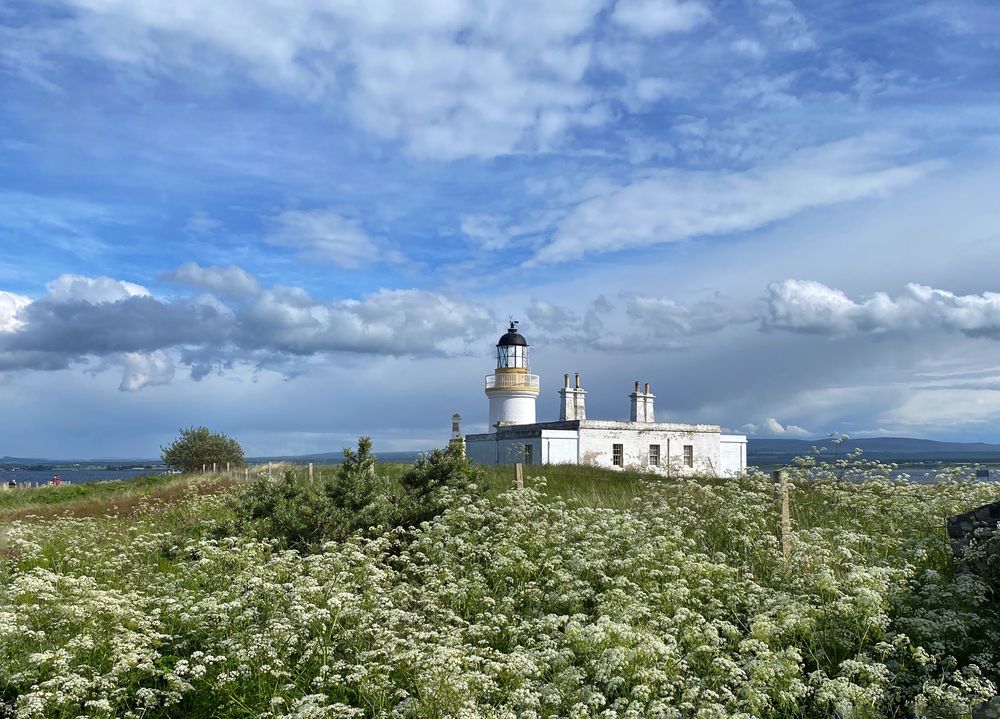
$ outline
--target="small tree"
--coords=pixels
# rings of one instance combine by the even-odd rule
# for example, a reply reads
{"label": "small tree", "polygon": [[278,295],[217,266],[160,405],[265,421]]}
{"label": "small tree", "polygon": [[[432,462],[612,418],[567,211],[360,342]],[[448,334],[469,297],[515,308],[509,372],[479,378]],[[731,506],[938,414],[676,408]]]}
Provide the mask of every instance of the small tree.
{"label": "small tree", "polygon": [[210,467],[215,463],[222,467],[227,463],[236,468],[245,465],[244,451],[237,441],[225,434],[212,432],[205,427],[181,428],[179,437],[165,447],[161,446],[161,458],[166,465],[187,472],[199,471],[204,465]]}

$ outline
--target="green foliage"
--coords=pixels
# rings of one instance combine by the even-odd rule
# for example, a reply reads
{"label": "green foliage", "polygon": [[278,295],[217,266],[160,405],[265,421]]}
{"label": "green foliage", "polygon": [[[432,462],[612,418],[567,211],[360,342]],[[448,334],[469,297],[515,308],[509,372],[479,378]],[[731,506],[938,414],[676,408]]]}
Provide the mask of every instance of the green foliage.
{"label": "green foliage", "polygon": [[243,449],[235,439],[224,434],[213,432],[203,426],[197,427],[181,428],[179,437],[165,447],[161,447],[161,458],[166,465],[187,472],[201,471],[203,466],[210,468],[215,464],[220,468],[224,468],[228,462],[232,467],[241,467],[246,463]]}
{"label": "green foliage", "polygon": [[361,437],[356,451],[349,448],[344,449],[344,460],[335,473],[320,473],[312,482],[289,468],[279,481],[264,476],[254,479],[249,486],[234,497],[233,506],[238,516],[256,525],[264,533],[298,549],[314,548],[326,541],[342,541],[356,532],[376,536],[393,527],[412,526],[433,518],[450,506],[457,493],[471,491],[480,472],[469,465],[460,449],[436,450],[396,478],[377,466],[370,437]]}
{"label": "green foliage", "polygon": [[335,530],[331,538],[342,539],[353,531],[389,526],[394,520],[396,498],[392,496],[390,482],[376,471],[376,457],[371,453],[372,443],[370,437],[360,437],[357,452],[344,448],[344,461],[337,470],[336,481],[325,483],[323,490],[328,500]]}
{"label": "green foliage", "polygon": [[404,491],[401,506],[400,524],[414,525],[437,516],[452,503],[456,494],[478,490],[483,484],[485,473],[481,467],[469,464],[460,445],[452,443],[444,449],[436,449],[426,456],[419,458],[415,464],[399,478]]}

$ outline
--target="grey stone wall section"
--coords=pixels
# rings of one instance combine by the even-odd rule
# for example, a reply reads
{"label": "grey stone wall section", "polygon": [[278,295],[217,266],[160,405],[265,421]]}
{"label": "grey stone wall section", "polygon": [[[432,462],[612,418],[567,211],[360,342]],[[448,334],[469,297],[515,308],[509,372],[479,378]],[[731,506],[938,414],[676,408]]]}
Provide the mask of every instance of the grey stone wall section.
{"label": "grey stone wall section", "polygon": [[974,708],[972,714],[973,719],[1000,719],[1000,696],[995,698]]}
{"label": "grey stone wall section", "polygon": [[968,512],[949,517],[947,521],[947,529],[952,552],[958,563],[958,570],[963,571],[971,571],[968,565],[963,559],[964,552],[974,539],[987,540],[1000,524],[1000,501],[981,506]]}
{"label": "grey stone wall section", "polygon": [[[964,513],[949,517],[947,523],[948,535],[957,570],[961,573],[976,572],[978,566],[973,566],[965,555],[966,550],[974,541],[987,542],[1000,525],[1000,502],[993,502]],[[972,719],[1000,719],[1000,696],[973,708]]]}

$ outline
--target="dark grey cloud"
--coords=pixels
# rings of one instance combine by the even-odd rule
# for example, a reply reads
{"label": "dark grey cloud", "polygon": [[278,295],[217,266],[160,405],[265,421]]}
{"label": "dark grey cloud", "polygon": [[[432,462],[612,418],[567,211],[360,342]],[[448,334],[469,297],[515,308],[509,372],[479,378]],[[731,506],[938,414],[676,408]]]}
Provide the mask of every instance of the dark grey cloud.
{"label": "dark grey cloud", "polygon": [[0,352],[43,352],[72,355],[104,355],[121,352],[142,352],[189,344],[226,344],[234,330],[232,313],[221,305],[189,300],[166,301],[146,296],[136,296],[112,302],[93,303],[81,300],[62,301],[46,297],[31,303],[19,313],[23,326],[14,332],[0,334]]}
{"label": "dark grey cloud", "polygon": [[[122,390],[169,382],[175,372],[172,358],[164,352],[175,351],[196,380],[231,367],[236,361],[296,374],[296,358],[328,353],[404,356],[451,355],[467,353],[476,341],[495,330],[494,318],[484,306],[421,290],[383,290],[359,300],[319,301],[299,288],[275,287],[254,297],[226,302],[208,294],[195,298],[156,298],[137,285],[132,292],[116,292],[115,279],[77,277],[57,280],[49,286],[60,289],[34,301],[11,303],[6,321],[0,329],[0,369],[59,370],[94,357],[123,368]],[[238,273],[225,273],[248,286]]]}

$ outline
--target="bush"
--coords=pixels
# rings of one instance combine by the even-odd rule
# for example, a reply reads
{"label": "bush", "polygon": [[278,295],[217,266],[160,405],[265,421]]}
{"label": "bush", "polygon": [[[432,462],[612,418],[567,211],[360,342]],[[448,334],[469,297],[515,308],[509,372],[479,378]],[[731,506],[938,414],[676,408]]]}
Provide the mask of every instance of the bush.
{"label": "bush", "polygon": [[213,432],[203,426],[197,427],[181,428],[179,437],[165,447],[161,447],[161,458],[166,465],[187,472],[199,471],[204,467],[211,467],[214,463],[223,468],[227,463],[234,467],[242,467],[245,463],[244,451],[237,441],[225,434]]}
{"label": "bush", "polygon": [[399,524],[415,525],[441,514],[451,503],[455,492],[465,492],[482,487],[485,473],[481,467],[469,464],[461,447],[456,444],[449,444],[444,450],[436,449],[426,457],[422,457],[399,479],[405,493],[400,509]]}
{"label": "bush", "polygon": [[238,517],[255,524],[266,534],[282,540],[289,546],[303,550],[326,541],[343,540],[355,532],[376,536],[393,527],[413,526],[439,515],[452,504],[456,493],[472,490],[481,478],[481,470],[470,466],[460,448],[451,446],[444,450],[435,450],[404,473],[397,484],[378,472],[370,438],[360,437],[357,450],[344,449],[345,460],[334,476],[321,474],[314,482],[296,476],[293,470],[287,470],[280,480],[260,476],[234,497],[233,506]]}

